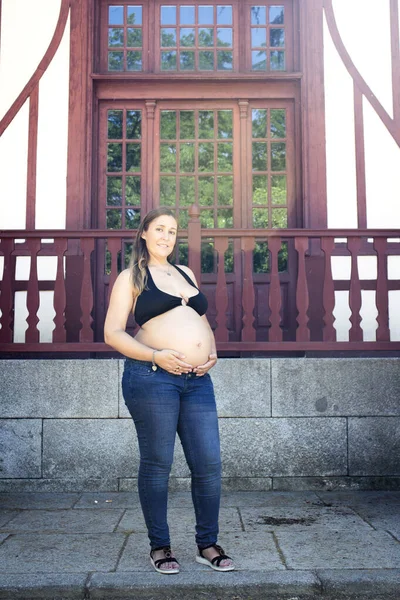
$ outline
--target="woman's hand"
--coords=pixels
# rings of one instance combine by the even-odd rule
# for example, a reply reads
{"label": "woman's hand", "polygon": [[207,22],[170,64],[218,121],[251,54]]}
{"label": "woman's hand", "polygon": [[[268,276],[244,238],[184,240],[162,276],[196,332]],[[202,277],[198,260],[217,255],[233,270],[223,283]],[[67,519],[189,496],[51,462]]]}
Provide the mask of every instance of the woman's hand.
{"label": "woman's hand", "polygon": [[205,364],[197,366],[198,367],[193,368],[193,372],[195,372],[197,376],[203,376],[216,364],[217,360],[217,353],[213,353],[209,355],[209,359]]}
{"label": "woman's hand", "polygon": [[168,349],[163,349],[155,352],[154,357],[154,362],[159,366],[165,370],[173,374],[187,373],[192,371],[193,369],[192,365],[183,361],[186,356],[174,350]]}

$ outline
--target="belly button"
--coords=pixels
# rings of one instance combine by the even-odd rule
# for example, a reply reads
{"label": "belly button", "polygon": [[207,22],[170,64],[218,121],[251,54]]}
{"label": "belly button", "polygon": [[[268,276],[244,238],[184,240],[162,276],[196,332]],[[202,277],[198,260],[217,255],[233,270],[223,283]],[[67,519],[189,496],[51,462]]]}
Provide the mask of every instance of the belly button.
{"label": "belly button", "polygon": [[202,345],[202,344],[200,341],[197,345],[197,347],[201,347]]}

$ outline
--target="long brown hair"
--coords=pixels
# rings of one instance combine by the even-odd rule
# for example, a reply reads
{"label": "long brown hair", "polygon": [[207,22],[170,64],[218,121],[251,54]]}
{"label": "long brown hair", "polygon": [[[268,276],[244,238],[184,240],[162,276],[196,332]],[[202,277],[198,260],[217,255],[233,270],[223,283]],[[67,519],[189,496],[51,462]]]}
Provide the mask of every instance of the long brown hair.
{"label": "long brown hair", "polygon": [[[130,263],[131,280],[137,294],[141,294],[146,287],[147,283],[147,274],[146,270],[150,257],[147,247],[146,242],[142,237],[143,232],[147,231],[152,221],[159,217],[164,215],[176,218],[174,212],[170,209],[166,207],[159,207],[148,212],[140,223],[133,245]],[[171,253],[167,258],[167,262],[171,262]]]}

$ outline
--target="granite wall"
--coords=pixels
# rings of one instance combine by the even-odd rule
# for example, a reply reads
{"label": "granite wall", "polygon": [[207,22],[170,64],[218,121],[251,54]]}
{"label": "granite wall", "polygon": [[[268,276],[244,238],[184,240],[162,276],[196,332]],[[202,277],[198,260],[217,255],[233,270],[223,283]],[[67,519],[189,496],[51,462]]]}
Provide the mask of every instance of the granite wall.
{"label": "granite wall", "polygon": [[[320,358],[278,358],[274,359],[220,359],[212,373],[218,405],[222,450],[224,488],[236,490],[368,489],[400,489],[400,358]],[[86,360],[0,360],[0,491],[46,491],[135,490],[138,465],[138,453],[134,426],[123,401],[120,386],[123,361],[110,359]],[[170,482],[173,489],[190,489],[189,472],[178,440]]]}

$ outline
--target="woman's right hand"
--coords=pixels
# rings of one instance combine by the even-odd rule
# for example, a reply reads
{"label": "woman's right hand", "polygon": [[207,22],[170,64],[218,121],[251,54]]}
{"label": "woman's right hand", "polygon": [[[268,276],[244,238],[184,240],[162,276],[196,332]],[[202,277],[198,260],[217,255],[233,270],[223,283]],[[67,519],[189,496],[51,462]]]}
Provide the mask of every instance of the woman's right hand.
{"label": "woman's right hand", "polygon": [[155,364],[159,366],[165,370],[173,374],[187,373],[192,371],[193,367],[188,363],[184,362],[185,355],[173,350],[169,349],[164,349],[155,352],[154,356],[154,360]]}

